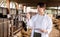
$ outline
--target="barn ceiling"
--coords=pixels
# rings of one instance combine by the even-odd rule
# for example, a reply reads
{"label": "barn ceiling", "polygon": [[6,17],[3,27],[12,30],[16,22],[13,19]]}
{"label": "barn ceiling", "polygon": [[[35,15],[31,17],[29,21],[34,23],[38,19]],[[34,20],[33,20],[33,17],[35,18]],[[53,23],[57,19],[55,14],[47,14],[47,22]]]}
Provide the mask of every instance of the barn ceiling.
{"label": "barn ceiling", "polygon": [[[22,3],[23,4],[27,6],[36,6],[38,2],[43,2],[47,4],[47,6],[51,7],[54,6],[52,7],[56,6],[54,7],[59,6],[60,6],[60,0],[9,0],[15,2],[16,2],[20,4]],[[4,0],[0,0],[0,2],[2,1],[6,1]]]}

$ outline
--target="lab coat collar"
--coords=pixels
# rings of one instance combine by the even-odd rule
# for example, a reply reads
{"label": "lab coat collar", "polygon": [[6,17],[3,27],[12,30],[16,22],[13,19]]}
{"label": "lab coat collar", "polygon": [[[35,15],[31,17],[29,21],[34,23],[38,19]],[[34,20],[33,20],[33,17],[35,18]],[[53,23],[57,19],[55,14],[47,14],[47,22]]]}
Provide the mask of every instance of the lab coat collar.
{"label": "lab coat collar", "polygon": [[[42,15],[45,16],[46,16],[46,14]],[[37,15],[42,16],[40,14]]]}

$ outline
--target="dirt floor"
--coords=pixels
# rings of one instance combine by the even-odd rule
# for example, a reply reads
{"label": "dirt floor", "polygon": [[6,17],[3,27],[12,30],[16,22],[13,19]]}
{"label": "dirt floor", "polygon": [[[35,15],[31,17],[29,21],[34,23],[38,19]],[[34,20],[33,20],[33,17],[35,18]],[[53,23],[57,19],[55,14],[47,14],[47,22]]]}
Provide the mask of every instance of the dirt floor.
{"label": "dirt floor", "polygon": [[50,36],[48,37],[59,37],[59,30],[58,30],[55,28],[53,28],[51,34],[50,32]]}

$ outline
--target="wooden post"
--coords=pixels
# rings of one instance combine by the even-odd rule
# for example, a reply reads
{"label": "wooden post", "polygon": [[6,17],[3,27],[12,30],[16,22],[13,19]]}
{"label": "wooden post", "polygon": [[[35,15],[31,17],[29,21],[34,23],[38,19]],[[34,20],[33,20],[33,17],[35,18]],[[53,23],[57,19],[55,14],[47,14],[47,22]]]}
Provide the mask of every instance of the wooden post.
{"label": "wooden post", "polygon": [[18,14],[19,5],[16,1],[15,5],[16,7],[16,14]]}
{"label": "wooden post", "polygon": [[[7,12],[9,15],[10,11],[10,0],[6,0],[7,8]],[[10,35],[9,30],[10,29],[8,23],[7,25],[7,37],[10,37],[9,33]]]}
{"label": "wooden post", "polygon": [[7,11],[9,14],[10,10],[10,0],[6,0],[7,4],[6,2],[7,6]]}

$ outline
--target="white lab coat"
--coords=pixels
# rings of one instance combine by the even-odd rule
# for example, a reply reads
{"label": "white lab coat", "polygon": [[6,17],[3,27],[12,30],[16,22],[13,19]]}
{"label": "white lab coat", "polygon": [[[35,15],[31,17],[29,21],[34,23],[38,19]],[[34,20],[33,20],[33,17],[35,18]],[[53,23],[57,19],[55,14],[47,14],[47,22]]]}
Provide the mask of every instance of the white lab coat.
{"label": "white lab coat", "polygon": [[[34,32],[38,32],[42,34],[41,37],[49,37],[49,33],[51,32],[52,28],[52,19],[48,16],[46,14],[43,16],[41,16],[38,14],[34,16],[27,22],[27,25],[31,27],[32,29],[31,37],[33,37],[34,33]],[[45,33],[41,32],[42,31],[34,30],[35,28],[47,30],[49,32]]]}

